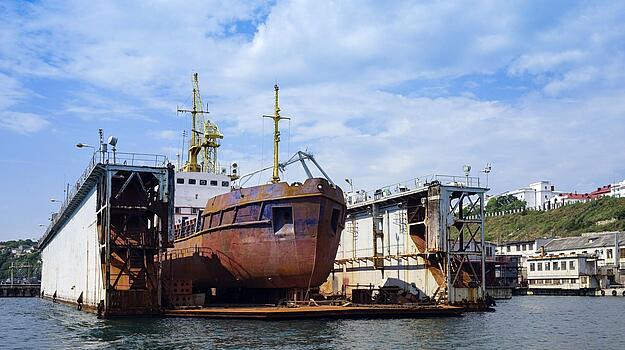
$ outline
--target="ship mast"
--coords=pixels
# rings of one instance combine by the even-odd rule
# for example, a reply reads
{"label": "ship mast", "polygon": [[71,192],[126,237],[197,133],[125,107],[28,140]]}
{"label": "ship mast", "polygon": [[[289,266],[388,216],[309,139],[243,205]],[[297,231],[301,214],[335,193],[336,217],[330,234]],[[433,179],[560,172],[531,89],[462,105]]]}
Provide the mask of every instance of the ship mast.
{"label": "ship mast", "polygon": [[[217,149],[220,145],[219,140],[224,138],[216,124],[210,122],[210,120],[204,121],[203,115],[210,112],[204,111],[200,93],[198,73],[193,73],[193,102],[191,110],[178,108],[176,112],[183,113],[191,113],[192,121],[191,139],[189,144],[188,155],[188,160],[183,167],[183,171],[188,172],[199,172],[204,171],[212,173],[219,173],[217,158]],[[202,150],[204,152],[203,157],[204,161],[202,165],[198,163],[198,156]]]}
{"label": "ship mast", "polygon": [[279,122],[284,119],[291,119],[280,115],[279,100],[279,89],[278,84],[274,85],[275,97],[275,107],[273,116],[268,116],[264,115],[263,117],[269,118],[273,119],[274,123],[274,130],[273,159],[273,170],[272,183],[280,183],[279,170],[279,145],[280,139]]}

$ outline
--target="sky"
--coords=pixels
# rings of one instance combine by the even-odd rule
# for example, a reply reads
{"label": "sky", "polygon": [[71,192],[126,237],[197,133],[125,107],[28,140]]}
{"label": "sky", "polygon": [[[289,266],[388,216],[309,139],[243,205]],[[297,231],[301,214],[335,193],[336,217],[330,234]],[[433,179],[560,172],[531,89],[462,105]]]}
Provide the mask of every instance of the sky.
{"label": "sky", "polygon": [[[64,184],[76,181],[90,158],[90,149],[76,149],[76,142],[97,144],[98,128],[118,138],[119,151],[164,154],[174,162],[181,148],[182,130],[190,126],[189,116],[175,114],[177,106],[190,107],[192,73],[199,72],[203,102],[209,104],[210,117],[226,135],[218,152],[222,165],[236,160],[243,174],[271,163],[271,121],[260,116],[273,113],[273,84],[279,83],[282,114],[293,119],[282,123],[281,160],[298,150],[309,150],[338,184],[348,187],[342,179],[351,178],[356,189],[372,189],[427,174],[461,174],[464,163],[473,166],[472,175],[485,177],[479,170],[492,163],[489,184],[491,195],[518,188],[539,180],[552,180],[557,190],[583,192],[625,179],[625,2],[599,1],[391,1],[149,1],[1,1],[0,6],[0,240],[41,237],[50,216],[60,205],[49,200],[63,198]],[[255,181],[260,184],[271,177],[266,173]]]}

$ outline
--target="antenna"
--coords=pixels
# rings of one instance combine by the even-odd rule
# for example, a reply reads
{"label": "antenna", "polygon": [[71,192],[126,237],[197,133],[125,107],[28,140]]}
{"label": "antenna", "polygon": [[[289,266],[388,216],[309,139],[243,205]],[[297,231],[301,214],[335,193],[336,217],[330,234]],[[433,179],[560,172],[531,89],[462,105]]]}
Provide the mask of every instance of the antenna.
{"label": "antenna", "polygon": [[274,115],[272,116],[263,115],[263,117],[273,119],[274,123],[274,155],[273,170],[272,183],[280,183],[279,170],[279,145],[280,139],[279,122],[283,119],[291,120],[287,117],[280,116],[279,99],[279,87],[276,83],[274,86],[275,98],[275,104]]}
{"label": "antenna", "polygon": [[491,163],[487,163],[484,169],[480,171],[486,174],[486,186],[488,189],[488,184],[489,174],[491,171],[492,170]]}
{"label": "antenna", "polygon": [[[219,131],[217,125],[208,121],[204,121],[203,115],[208,113],[208,103],[204,111],[199,86],[199,77],[198,73],[194,73],[192,78],[193,88],[193,101],[191,110],[185,109],[177,108],[177,113],[191,113],[192,119],[191,139],[188,151],[188,159],[183,168],[183,171],[194,172],[206,171],[214,173],[218,173],[217,164],[217,149],[220,145],[218,140],[224,137]],[[203,159],[203,164],[198,164],[198,155],[204,150]],[[184,143],[184,134],[183,136],[183,145]]]}

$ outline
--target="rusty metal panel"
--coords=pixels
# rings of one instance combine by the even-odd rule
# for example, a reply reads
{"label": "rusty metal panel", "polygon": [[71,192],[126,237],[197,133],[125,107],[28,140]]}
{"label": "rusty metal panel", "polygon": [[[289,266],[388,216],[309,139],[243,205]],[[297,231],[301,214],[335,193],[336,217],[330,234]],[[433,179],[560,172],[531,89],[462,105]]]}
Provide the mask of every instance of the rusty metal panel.
{"label": "rusty metal panel", "polygon": [[[313,178],[302,184],[290,185],[286,183],[270,184],[240,189],[209,199],[203,214],[204,221],[203,230],[176,240],[173,248],[168,251],[165,257],[163,274],[169,280],[178,279],[193,280],[194,287],[205,289],[214,287],[223,288],[243,287],[248,288],[305,288],[318,286],[325,281],[332,267],[345,221],[345,206],[343,194],[340,188],[331,185],[326,179]],[[274,216],[276,208],[292,208],[286,211],[277,211],[287,216],[282,218],[286,225],[292,225],[292,229],[287,230],[276,228]]]}

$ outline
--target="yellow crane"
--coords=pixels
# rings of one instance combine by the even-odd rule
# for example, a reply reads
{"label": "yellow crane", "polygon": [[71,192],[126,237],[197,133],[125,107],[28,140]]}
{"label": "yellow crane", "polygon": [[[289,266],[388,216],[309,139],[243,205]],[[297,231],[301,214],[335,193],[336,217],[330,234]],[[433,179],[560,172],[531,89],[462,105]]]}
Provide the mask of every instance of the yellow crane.
{"label": "yellow crane", "polygon": [[[219,173],[217,151],[220,144],[219,140],[223,139],[223,135],[221,134],[217,125],[208,120],[205,121],[203,116],[210,112],[204,110],[201,98],[198,73],[194,73],[192,78],[193,88],[193,100],[192,109],[184,109],[178,108],[176,112],[183,113],[190,113],[192,117],[192,123],[191,136],[188,149],[188,159],[182,170],[186,172],[202,172]],[[202,153],[203,162],[198,164],[198,156]]]}

